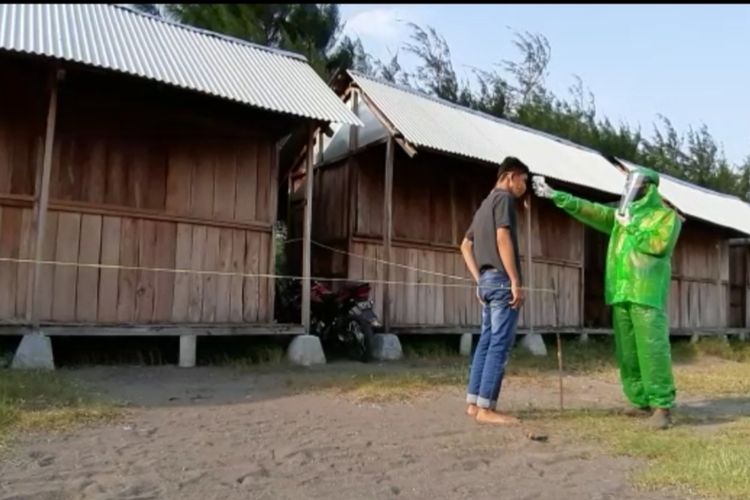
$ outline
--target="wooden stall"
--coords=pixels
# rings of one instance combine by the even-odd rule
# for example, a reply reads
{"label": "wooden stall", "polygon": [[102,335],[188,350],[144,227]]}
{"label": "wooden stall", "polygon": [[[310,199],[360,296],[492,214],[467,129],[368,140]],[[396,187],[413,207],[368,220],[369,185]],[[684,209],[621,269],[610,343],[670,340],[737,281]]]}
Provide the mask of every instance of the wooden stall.
{"label": "wooden stall", "polygon": [[[413,157],[394,142],[393,152],[391,208],[391,252],[387,255],[384,229],[388,212],[386,181],[388,169],[388,139],[378,140],[357,148],[340,159],[321,163],[316,167],[313,198],[312,267],[314,276],[367,281],[373,283],[373,296],[378,315],[386,315],[389,329],[400,333],[437,333],[476,332],[481,312],[474,286],[458,248],[477,208],[496,183],[497,166],[429,151],[421,151]],[[521,264],[526,285],[539,290],[530,292],[519,325],[524,331],[532,327],[548,329],[557,328],[578,330],[583,326],[584,254],[584,227],[545,200],[534,198],[530,212],[519,202],[518,212]],[[301,165],[291,177],[292,207],[289,220],[291,240],[300,238],[305,173]],[[600,201],[610,201],[611,196],[578,186],[567,185],[566,189]],[[288,244],[289,261],[297,262],[299,250]],[[527,240],[529,220],[533,229],[531,246]],[[531,274],[529,270],[529,248],[532,256]]]}
{"label": "wooden stall", "polygon": [[[313,276],[372,281],[376,307],[390,329],[397,332],[452,333],[477,330],[480,309],[458,248],[475,210],[494,184],[497,165],[505,157],[500,154],[533,155],[530,138],[517,134],[518,148],[512,142],[500,146],[496,164],[442,151],[443,145],[415,148],[394,124],[397,120],[415,136],[428,143],[436,135],[449,142],[454,134],[473,142],[473,135],[504,134],[491,119],[457,106],[386,83],[344,76],[334,85],[348,106],[360,116],[366,127],[356,132],[343,126],[318,140],[313,203]],[[611,333],[611,312],[604,302],[604,270],[608,236],[588,229],[543,199],[533,198],[530,212],[519,206],[520,251],[526,286],[532,287],[519,328],[594,333]],[[742,232],[696,216],[679,209],[721,195],[665,177],[665,188],[684,219],[683,230],[673,260],[674,273],[669,308],[670,322],[674,333],[725,330],[730,326],[730,310],[737,292],[730,293],[728,238]],[[579,177],[579,182],[550,181],[569,192],[597,202],[616,202],[618,197],[612,189],[611,168],[619,191],[626,178],[622,165],[611,159],[592,164],[610,179]],[[291,177],[292,207],[290,214],[290,233],[300,235],[302,199],[300,195],[305,173],[300,166]],[[587,158],[571,144],[530,130],[538,139],[558,143],[550,153],[568,161],[569,168],[578,168]],[[442,116],[447,120],[434,128],[431,123]],[[535,167],[545,159],[537,154]],[[425,129],[415,131],[418,122]],[[474,152],[482,150],[472,142]],[[532,237],[527,239],[529,223]],[[597,186],[609,186],[607,192]]]}
{"label": "wooden stall", "polygon": [[35,215],[41,196],[46,135],[52,134],[48,195],[40,257],[38,289],[34,298],[31,263],[0,261],[0,317],[5,325],[35,322],[84,331],[80,325],[94,326],[101,333],[101,326],[232,326],[239,333],[269,333],[292,330],[274,325],[274,283],[266,278],[203,274],[180,271],[206,271],[257,275],[274,273],[272,230],[277,208],[277,141],[299,121],[287,116],[258,110],[110,72],[94,71],[73,64],[57,65],[42,60],[4,54],[0,58],[0,236],[0,258],[34,259]]}

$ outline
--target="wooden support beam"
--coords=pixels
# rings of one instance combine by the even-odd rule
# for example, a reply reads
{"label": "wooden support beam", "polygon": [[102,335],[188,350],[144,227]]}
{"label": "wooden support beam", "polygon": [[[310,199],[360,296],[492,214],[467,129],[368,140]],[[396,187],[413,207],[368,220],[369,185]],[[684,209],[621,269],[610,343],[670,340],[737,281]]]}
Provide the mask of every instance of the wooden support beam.
{"label": "wooden support beam", "polygon": [[307,158],[305,193],[305,201],[303,231],[302,295],[302,324],[307,335],[311,333],[311,285],[310,281],[311,273],[311,242],[312,220],[312,202],[314,175],[314,154],[315,126],[312,122],[309,127],[308,135]]}
{"label": "wooden support beam", "polygon": [[[142,337],[179,336],[185,335],[210,336],[300,335],[304,333],[303,329],[300,325],[270,323],[266,324],[228,324],[201,324],[135,325],[47,324],[43,325],[45,336],[130,337],[136,336]],[[0,336],[17,336],[32,333],[27,325],[0,325]]]}
{"label": "wooden support beam", "polygon": [[723,253],[722,250],[722,241],[716,244],[717,250],[717,270],[718,270],[716,279],[717,291],[717,295],[719,310],[718,327],[727,327],[729,322],[725,320],[728,318],[728,313],[726,303],[724,299],[722,276]]}
{"label": "wooden support beam", "polygon": [[460,245],[459,230],[457,226],[456,201],[455,176],[451,172],[449,180],[450,199],[451,225],[451,240],[452,244],[456,245]]}
{"label": "wooden support beam", "polygon": [[[27,302],[27,320],[35,330],[39,330],[39,321],[37,305],[38,301],[41,267],[39,263],[42,258],[46,221],[49,204],[49,193],[58,103],[58,83],[64,76],[64,70],[53,69],[46,125],[44,149],[41,172],[37,169],[34,206],[32,224],[34,265],[30,269],[29,280],[31,284],[30,293],[31,300]],[[53,268],[46,271],[53,272]]]}
{"label": "wooden support beam", "polygon": [[579,286],[580,287],[579,294],[579,311],[580,317],[579,326],[584,329],[585,326],[585,314],[586,284],[585,274],[586,270],[587,242],[588,240],[587,235],[588,229],[583,226],[583,240],[581,262]]}
{"label": "wooden support beam", "polygon": [[[353,152],[357,150],[359,143],[359,127],[351,125],[349,127],[349,153]],[[355,115],[359,116],[359,91],[353,91],[351,95],[352,105],[352,111]]]}
{"label": "wooden support beam", "polygon": [[368,106],[368,107],[373,114],[381,123],[390,135],[404,150],[410,158],[414,157],[417,153],[417,150],[409,142],[405,140],[395,127],[375,105],[364,92],[360,92],[362,99]]}
{"label": "wooden support beam", "polygon": [[[385,166],[383,235],[384,253],[383,260],[388,264],[385,264],[385,281],[392,281],[391,263],[393,259],[392,250],[392,234],[393,230],[392,217],[392,201],[394,160],[395,150],[394,139],[390,138],[387,143],[386,147]],[[388,284],[384,285],[383,322],[386,332],[390,332],[391,318],[391,286]]]}
{"label": "wooden support beam", "polygon": [[[280,165],[281,144],[278,142],[274,144],[272,163],[272,167],[273,171],[272,176],[273,182],[270,193],[269,203],[273,217],[273,222],[271,230],[269,261],[268,266],[268,273],[272,275],[276,274],[276,252],[277,250],[275,224],[278,218],[278,201],[279,187],[276,180],[278,177]],[[269,299],[269,321],[273,321],[275,316],[275,279],[267,279],[267,292]]]}
{"label": "wooden support beam", "polygon": [[[533,272],[532,239],[532,197],[530,193],[526,199],[526,240],[527,268],[526,286],[530,289],[534,287]],[[530,333],[533,334],[535,321],[534,306],[536,303],[535,291],[528,290],[527,296],[528,318],[530,323],[526,326]]]}

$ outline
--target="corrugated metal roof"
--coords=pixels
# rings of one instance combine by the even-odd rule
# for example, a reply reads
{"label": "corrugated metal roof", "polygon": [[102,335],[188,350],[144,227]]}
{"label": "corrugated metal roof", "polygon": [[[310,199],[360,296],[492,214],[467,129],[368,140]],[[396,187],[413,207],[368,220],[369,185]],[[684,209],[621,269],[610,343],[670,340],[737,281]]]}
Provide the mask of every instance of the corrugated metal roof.
{"label": "corrugated metal roof", "polygon": [[[516,156],[529,165],[533,173],[619,195],[624,185],[624,173],[597,152],[568,141],[407,89],[350,71],[349,75],[405,139],[414,145],[498,164],[507,155]],[[738,198],[713,191],[661,174],[660,193],[684,214],[723,227],[750,234],[750,205]],[[632,163],[618,159],[626,168],[632,169],[636,166]]]}
{"label": "corrugated metal roof", "polygon": [[417,146],[498,164],[508,155],[515,156],[523,161],[537,174],[614,194],[620,194],[624,181],[623,174],[599,153],[530,129],[429,96],[355,73],[348,72],[355,82],[407,141]]}
{"label": "corrugated metal roof", "polygon": [[146,15],[121,6],[102,4],[10,4],[0,6],[0,50],[41,55],[121,72],[269,110],[325,121],[361,125],[359,120],[314,71],[302,56],[264,47]]}
{"label": "corrugated metal roof", "polygon": [[[670,202],[679,210],[689,216],[727,228],[733,229],[750,235],[750,205],[739,198],[703,188],[661,173],[659,190],[663,197]],[[618,158],[617,160],[630,170],[637,167],[638,165]]]}

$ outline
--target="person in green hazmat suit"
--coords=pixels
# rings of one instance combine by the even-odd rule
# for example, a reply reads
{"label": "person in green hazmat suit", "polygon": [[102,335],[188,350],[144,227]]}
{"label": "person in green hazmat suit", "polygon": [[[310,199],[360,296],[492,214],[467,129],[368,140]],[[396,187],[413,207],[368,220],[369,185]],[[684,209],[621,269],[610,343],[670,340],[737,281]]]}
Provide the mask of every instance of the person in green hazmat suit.
{"label": "person in green hazmat suit", "polygon": [[630,172],[618,209],[578,198],[568,193],[551,189],[542,176],[533,178],[534,189],[538,196],[552,199],[555,205],[586,225],[610,235],[605,269],[605,301],[612,307],[617,360],[624,394],[633,406],[627,413],[631,415],[651,415],[650,423],[655,427],[662,429],[671,426],[671,411],[676,393],[672,372],[668,325],[666,309],[671,279],[671,259],[681,228],[681,220],[676,212],[664,204],[658,191],[659,175],[650,169],[639,168]]}

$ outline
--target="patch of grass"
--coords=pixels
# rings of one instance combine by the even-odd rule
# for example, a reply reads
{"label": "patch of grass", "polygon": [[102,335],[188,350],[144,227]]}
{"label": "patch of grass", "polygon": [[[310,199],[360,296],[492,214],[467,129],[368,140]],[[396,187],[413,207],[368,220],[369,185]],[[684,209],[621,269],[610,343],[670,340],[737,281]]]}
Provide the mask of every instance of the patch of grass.
{"label": "patch of grass", "polygon": [[709,394],[713,395],[746,394],[750,393],[750,363],[729,361],[709,361],[701,363],[696,363],[688,365],[674,365],[675,384],[678,391],[696,395]]}
{"label": "patch of grass", "polygon": [[[614,349],[611,339],[606,337],[593,337],[586,343],[580,343],[577,339],[563,338],[561,344],[564,372],[571,374],[592,374],[608,372],[615,368]],[[547,372],[554,372],[558,371],[557,348],[555,335],[548,335],[543,337],[548,351],[545,357],[534,356],[524,350],[517,347],[512,351],[510,360],[507,368],[509,374],[521,376],[526,375],[534,375]]]}
{"label": "patch of grass", "polygon": [[699,422],[688,417],[677,417],[676,427],[667,431],[653,431],[644,427],[643,421],[622,416],[610,411],[581,410],[552,415],[536,414],[536,419],[549,420],[556,425],[557,429],[572,439],[578,440],[582,439],[597,445],[603,445],[615,454],[645,459],[648,465],[635,474],[634,480],[638,485],[648,488],[672,487],[711,497],[728,498],[750,498],[750,448],[747,444],[750,433],[750,418],[745,417],[723,426],[711,434],[699,432]]}
{"label": "patch of grass", "polygon": [[74,425],[94,423],[114,418],[118,412],[113,406],[97,401],[85,394],[81,388],[58,373],[2,370],[0,374],[0,446],[15,430],[64,430]]}
{"label": "patch of grass", "polygon": [[[359,400],[372,402],[403,401],[441,387],[466,385],[468,374],[468,359],[458,355],[449,341],[415,336],[402,343],[408,368],[398,372],[358,374],[347,378],[338,377],[327,383],[326,388],[334,388]],[[673,347],[674,369],[678,391],[691,394],[738,394],[750,392],[750,363],[738,362],[750,354],[747,344],[737,343],[728,344],[711,340],[692,345],[686,342],[677,342]],[[618,382],[613,342],[611,337],[593,337],[584,345],[574,338],[563,339],[562,347],[565,374],[582,375],[610,382]],[[513,350],[507,368],[507,375],[525,378],[536,378],[557,373],[557,348],[554,336],[546,336],[548,356],[536,357],[518,348]]]}
{"label": "patch of grass", "polygon": [[329,382],[327,389],[334,389],[339,393],[347,395],[360,402],[393,402],[409,400],[434,390],[446,387],[465,385],[466,373],[466,366],[450,365],[438,369],[430,368],[424,368],[396,373],[379,373],[359,374]]}
{"label": "patch of grass", "polygon": [[198,365],[211,365],[228,366],[237,368],[256,367],[260,365],[278,365],[284,362],[287,339],[270,337],[244,338],[233,337],[225,338],[199,338],[198,354],[199,353]]}
{"label": "patch of grass", "polygon": [[679,342],[673,342],[672,347],[673,358],[679,362],[686,362],[700,358],[711,357],[729,361],[742,362],[746,362],[750,361],[750,342],[744,342],[736,340],[723,340],[719,338],[705,338],[696,343],[690,343],[685,341]]}

